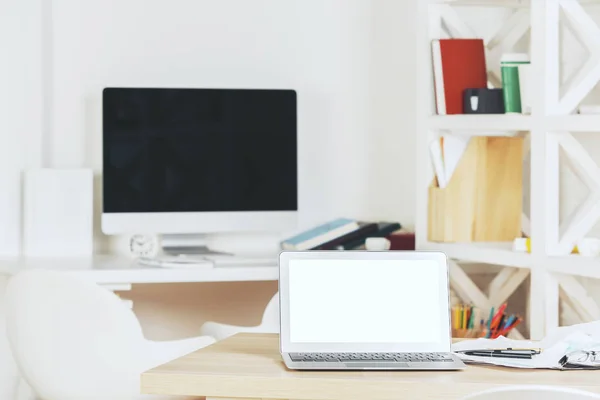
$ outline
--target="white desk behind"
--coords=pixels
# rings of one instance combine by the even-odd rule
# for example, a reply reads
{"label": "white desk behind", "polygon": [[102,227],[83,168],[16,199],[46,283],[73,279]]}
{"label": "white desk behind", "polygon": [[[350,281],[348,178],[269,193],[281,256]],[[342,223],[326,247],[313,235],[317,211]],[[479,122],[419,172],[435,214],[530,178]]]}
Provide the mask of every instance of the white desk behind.
{"label": "white desk behind", "polygon": [[273,265],[263,266],[224,266],[189,268],[164,268],[139,265],[136,261],[126,257],[106,256],[95,256],[87,258],[8,258],[0,259],[0,275],[11,276],[21,271],[38,268],[62,271],[105,286],[114,285],[114,290],[127,290],[127,286],[133,284],[154,283],[209,282],[260,281],[278,281],[278,267]]}

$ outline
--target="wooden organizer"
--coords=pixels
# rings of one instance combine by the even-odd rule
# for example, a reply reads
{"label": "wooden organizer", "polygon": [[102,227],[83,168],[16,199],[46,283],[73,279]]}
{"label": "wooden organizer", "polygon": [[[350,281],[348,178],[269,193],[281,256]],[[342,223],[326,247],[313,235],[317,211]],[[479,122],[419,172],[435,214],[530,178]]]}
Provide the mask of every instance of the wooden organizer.
{"label": "wooden organizer", "polygon": [[475,137],[470,140],[469,144],[448,184],[445,188],[439,188],[436,179],[429,188],[428,221],[428,240],[436,242],[507,242],[521,236],[523,153],[523,139],[519,137]]}

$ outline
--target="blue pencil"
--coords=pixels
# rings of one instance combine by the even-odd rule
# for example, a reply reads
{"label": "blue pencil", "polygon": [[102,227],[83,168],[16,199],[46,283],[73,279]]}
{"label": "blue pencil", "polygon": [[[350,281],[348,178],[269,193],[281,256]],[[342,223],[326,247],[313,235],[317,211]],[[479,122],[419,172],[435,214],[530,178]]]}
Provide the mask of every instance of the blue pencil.
{"label": "blue pencil", "polygon": [[504,330],[511,326],[511,325],[514,321],[516,319],[515,315],[511,315],[507,320],[502,328],[502,330]]}

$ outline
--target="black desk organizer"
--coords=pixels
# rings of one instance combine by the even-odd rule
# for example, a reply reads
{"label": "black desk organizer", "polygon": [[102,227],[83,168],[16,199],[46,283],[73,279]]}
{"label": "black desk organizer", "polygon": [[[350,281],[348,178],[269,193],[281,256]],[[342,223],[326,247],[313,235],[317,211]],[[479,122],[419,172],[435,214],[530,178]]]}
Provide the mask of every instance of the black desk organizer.
{"label": "black desk organizer", "polygon": [[503,89],[472,88],[474,89],[466,89],[463,94],[463,105],[465,114],[501,114],[505,113],[503,94]]}

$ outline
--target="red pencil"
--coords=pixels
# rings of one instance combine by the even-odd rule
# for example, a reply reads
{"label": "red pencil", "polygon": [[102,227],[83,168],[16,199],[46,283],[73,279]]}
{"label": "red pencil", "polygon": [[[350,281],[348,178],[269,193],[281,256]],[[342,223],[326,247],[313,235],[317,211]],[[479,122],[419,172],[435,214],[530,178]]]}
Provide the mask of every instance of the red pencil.
{"label": "red pencil", "polygon": [[522,322],[522,318],[519,317],[519,318],[515,320],[512,324],[504,329],[499,333],[498,333],[496,337],[501,336],[506,336],[513,329]]}
{"label": "red pencil", "polygon": [[493,317],[491,326],[491,330],[493,330],[497,327],[496,326],[500,320],[507,306],[507,305],[505,302],[498,310],[495,316]]}

